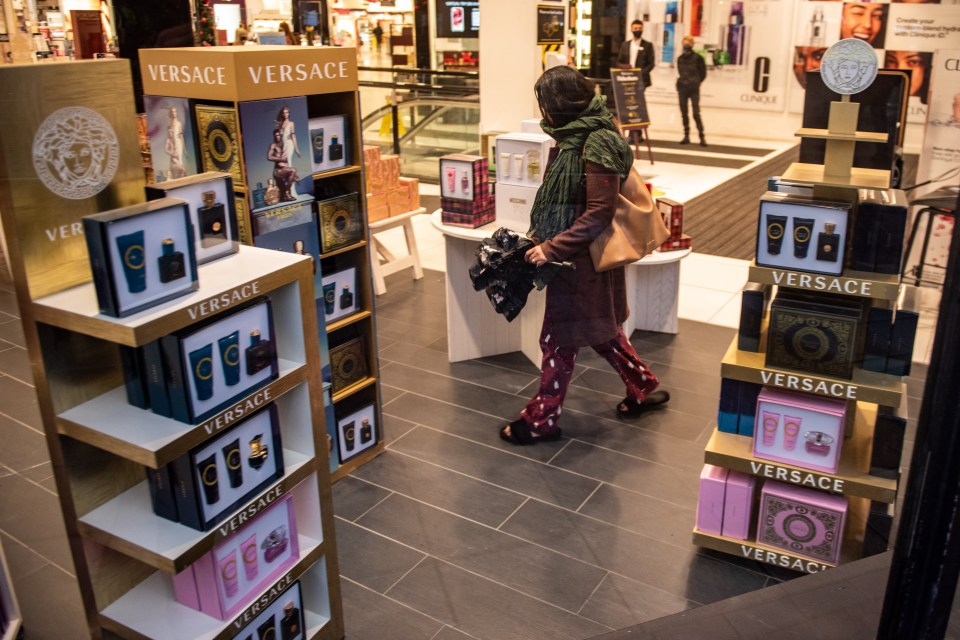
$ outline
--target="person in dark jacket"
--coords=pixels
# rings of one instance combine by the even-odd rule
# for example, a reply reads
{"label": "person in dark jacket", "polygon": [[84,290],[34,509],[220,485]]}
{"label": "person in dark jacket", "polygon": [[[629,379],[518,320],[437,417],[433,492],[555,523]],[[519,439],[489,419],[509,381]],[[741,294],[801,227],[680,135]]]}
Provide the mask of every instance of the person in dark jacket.
{"label": "person in dark jacket", "polygon": [[689,131],[688,101],[692,103],[693,118],[697,126],[701,146],[707,146],[704,135],[704,130],[699,107],[699,87],[706,77],[706,65],[703,57],[693,51],[694,38],[687,35],[683,40],[683,52],[677,60],[677,67],[679,75],[676,85],[679,96],[679,101],[684,131],[684,137],[679,144],[690,144]]}
{"label": "person in dark jacket", "polygon": [[532,207],[530,234],[539,244],[527,251],[526,260],[539,266],[548,261],[571,261],[576,269],[559,273],[546,289],[546,307],[541,334],[542,368],[539,389],[516,420],[501,428],[500,436],[509,442],[522,445],[561,438],[558,422],[579,347],[590,346],[609,362],[626,384],[626,396],[615,409],[620,418],[635,418],[651,408],[669,401],[669,393],[658,389],[658,379],[637,354],[620,327],[628,315],[623,267],[601,273],[594,270],[588,246],[612,221],[618,200],[621,183],[633,166],[633,153],[615,126],[604,96],[596,94],[592,83],[574,69],[557,66],[546,71],[536,83],[535,92],[543,117],[540,127],[557,141]]}
{"label": "person in dark jacket", "polygon": [[618,57],[618,65],[623,68],[637,68],[642,70],[642,77],[645,88],[651,86],[650,74],[655,65],[655,51],[652,43],[642,39],[643,23],[639,20],[634,20],[631,25],[633,38],[622,43]]}

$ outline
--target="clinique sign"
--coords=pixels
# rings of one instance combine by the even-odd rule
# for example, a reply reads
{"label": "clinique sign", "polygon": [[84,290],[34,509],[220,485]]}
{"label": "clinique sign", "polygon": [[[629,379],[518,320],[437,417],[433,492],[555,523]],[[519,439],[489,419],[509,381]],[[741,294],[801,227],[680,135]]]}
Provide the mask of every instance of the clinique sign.
{"label": "clinique sign", "polygon": [[[243,69],[248,75],[251,82],[256,85],[316,81],[348,78],[350,70],[347,60],[309,63],[264,65],[247,66]],[[152,81],[159,82],[168,82],[189,85],[228,86],[227,68],[222,66],[181,65],[164,64],[146,64],[147,71]]]}

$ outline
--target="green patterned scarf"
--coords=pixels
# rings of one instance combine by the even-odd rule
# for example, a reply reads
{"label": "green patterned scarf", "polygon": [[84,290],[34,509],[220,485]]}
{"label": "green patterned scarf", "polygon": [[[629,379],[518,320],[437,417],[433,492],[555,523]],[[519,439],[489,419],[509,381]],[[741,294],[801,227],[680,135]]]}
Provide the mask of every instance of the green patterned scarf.
{"label": "green patterned scarf", "polygon": [[547,171],[542,184],[537,193],[531,212],[531,226],[529,234],[542,242],[550,239],[569,228],[575,220],[581,182],[584,177],[584,161],[588,160],[601,165],[625,178],[633,165],[633,154],[631,149],[618,131],[606,106],[606,98],[602,95],[597,95],[577,119],[561,127],[554,128],[542,121],[541,129],[557,141],[560,151]]}

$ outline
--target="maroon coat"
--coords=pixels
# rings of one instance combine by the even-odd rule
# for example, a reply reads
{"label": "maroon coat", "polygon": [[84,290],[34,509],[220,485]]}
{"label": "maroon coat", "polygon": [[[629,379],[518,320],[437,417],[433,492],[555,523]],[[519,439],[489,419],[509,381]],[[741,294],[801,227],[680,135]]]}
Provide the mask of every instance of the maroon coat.
{"label": "maroon coat", "polygon": [[[595,271],[589,252],[589,245],[611,222],[615,212],[620,188],[620,175],[596,163],[585,161],[586,178],[578,196],[577,216],[570,228],[541,245],[547,259],[551,261],[572,261],[576,266],[576,271],[563,271],[547,286],[546,309],[550,316],[558,345],[566,347],[596,345],[612,340],[629,313],[626,298],[624,268],[619,268],[600,273]],[[557,151],[554,147],[549,159],[552,163]]]}

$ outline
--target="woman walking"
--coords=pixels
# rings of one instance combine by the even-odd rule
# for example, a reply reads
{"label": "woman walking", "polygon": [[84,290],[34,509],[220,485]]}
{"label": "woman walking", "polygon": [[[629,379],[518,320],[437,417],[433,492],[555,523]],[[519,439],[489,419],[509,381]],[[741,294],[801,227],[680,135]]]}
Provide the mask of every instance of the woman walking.
{"label": "woman walking", "polygon": [[624,381],[627,395],[615,410],[620,418],[636,418],[649,408],[666,403],[670,394],[658,388],[659,380],[641,360],[620,328],[629,313],[626,301],[624,268],[601,272],[595,270],[587,247],[613,219],[621,183],[633,166],[632,151],[615,126],[603,95],[596,95],[592,83],[570,67],[555,67],[545,72],[535,85],[535,94],[543,116],[542,129],[557,141],[531,212],[531,235],[540,243],[525,254],[528,261],[538,265],[548,261],[572,261],[576,270],[561,272],[547,287],[545,315],[540,340],[543,357],[539,390],[522,411],[518,419],[501,428],[500,437],[514,444],[524,445],[562,437],[558,422],[579,347],[590,346],[610,363]]}

